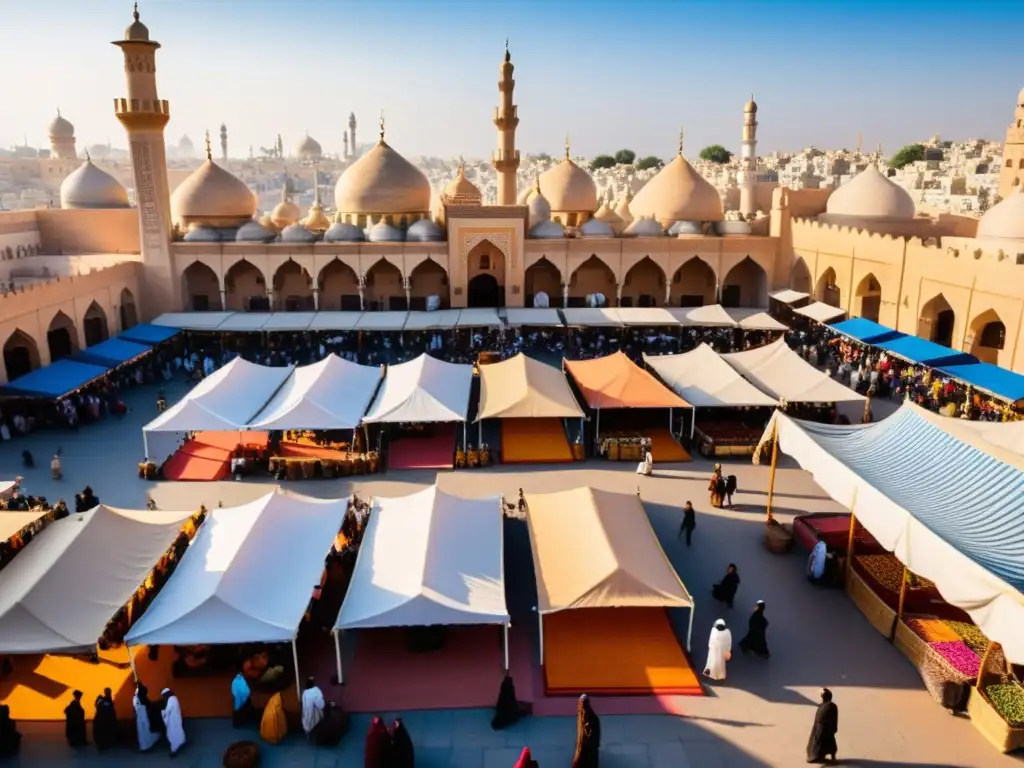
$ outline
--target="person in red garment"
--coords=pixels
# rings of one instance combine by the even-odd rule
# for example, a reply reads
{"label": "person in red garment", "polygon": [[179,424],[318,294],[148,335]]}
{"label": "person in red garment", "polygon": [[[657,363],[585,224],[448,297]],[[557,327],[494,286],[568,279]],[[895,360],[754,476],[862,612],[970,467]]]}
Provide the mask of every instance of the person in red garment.
{"label": "person in red garment", "polygon": [[372,720],[366,737],[364,753],[364,768],[390,768],[391,737],[385,725],[380,717],[375,716]]}
{"label": "person in red garment", "polygon": [[520,755],[518,760],[513,768],[539,768],[537,761],[533,760],[531,751],[529,747],[524,747]]}

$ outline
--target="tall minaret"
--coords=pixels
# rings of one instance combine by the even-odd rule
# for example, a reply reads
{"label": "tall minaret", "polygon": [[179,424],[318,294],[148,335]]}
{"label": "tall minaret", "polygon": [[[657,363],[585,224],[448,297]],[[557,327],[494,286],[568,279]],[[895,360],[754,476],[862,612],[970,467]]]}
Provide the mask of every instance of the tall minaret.
{"label": "tall minaret", "polygon": [[159,99],[157,92],[155,54],[160,44],[150,40],[148,28],[140,22],[136,3],[133,23],[125,29],[123,40],[112,42],[123,52],[128,97],[114,99],[115,114],[126,130],[132,159],[135,196],[140,226],[140,244],[145,272],[145,285],[149,301],[146,314],[154,316],[170,311],[181,311],[181,281],[174,271],[170,250],[171,226],[170,198],[165,151],[164,129],[170,117],[168,101]]}
{"label": "tall minaret", "polygon": [[220,127],[220,139],[222,163],[226,166],[228,161],[228,141],[226,124],[222,123]]}
{"label": "tall minaret", "polygon": [[498,178],[497,205],[515,205],[517,201],[517,172],[520,162],[520,155],[515,146],[515,132],[519,122],[516,105],[512,102],[515,83],[513,76],[514,69],[506,39],[504,59],[500,66],[500,77],[498,88],[501,95],[500,104],[495,110],[493,121],[498,130],[498,143],[497,150],[492,157],[492,165],[496,169]]}
{"label": "tall minaret", "polygon": [[350,115],[348,124],[349,126],[349,140],[350,156],[355,158],[357,153],[356,146],[356,118],[353,111]]}
{"label": "tall minaret", "polygon": [[1007,128],[1003,152],[1003,163],[1001,167],[998,193],[1001,198],[1006,198],[1019,189],[1024,181],[1024,124],[1024,88],[1017,96],[1013,122]]}
{"label": "tall minaret", "polygon": [[343,134],[344,146],[343,159],[349,159],[349,138],[347,132]]}
{"label": "tall minaret", "polygon": [[740,188],[740,200],[739,211],[746,217],[752,217],[756,212],[757,159],[756,151],[757,106],[751,94],[751,99],[746,104],[744,110],[744,124],[741,145],[740,170],[738,176],[738,184]]}

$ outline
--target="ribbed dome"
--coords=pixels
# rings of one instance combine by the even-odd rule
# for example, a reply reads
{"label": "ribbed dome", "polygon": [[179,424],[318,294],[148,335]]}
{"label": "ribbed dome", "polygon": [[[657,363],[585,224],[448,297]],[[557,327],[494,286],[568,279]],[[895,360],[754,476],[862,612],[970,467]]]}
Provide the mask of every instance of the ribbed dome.
{"label": "ribbed dome", "polygon": [[300,223],[294,223],[284,228],[281,233],[281,241],[288,243],[311,243],[316,241],[316,236]]}
{"label": "ribbed dome", "polygon": [[252,220],[240,227],[236,233],[235,240],[239,242],[270,242],[274,240],[276,236],[274,232],[268,229],[259,222]]}
{"label": "ribbed dome", "polygon": [[336,208],[340,214],[379,214],[428,213],[430,209],[431,191],[429,182],[419,170],[382,140],[342,174],[337,183],[335,191]]}
{"label": "ribbed dome", "polygon": [[185,227],[195,223],[203,223],[218,227],[239,226],[252,219],[257,209],[257,202],[255,196],[245,183],[216,164],[209,158],[180,184],[171,197],[172,220]]}
{"label": "ribbed dome", "polygon": [[74,139],[74,127],[72,123],[61,116],[59,110],[57,115],[50,123],[48,127],[48,134],[50,139]]}
{"label": "ribbed dome", "polygon": [[450,200],[467,199],[475,199],[479,202],[482,198],[482,194],[479,188],[465,176],[464,169],[460,167],[455,178],[444,188],[444,196]]}
{"label": "ribbed dome", "polygon": [[82,165],[66,177],[60,187],[61,207],[65,209],[82,209],[127,208],[129,204],[127,191],[114,177],[92,164],[91,160],[87,160]]}
{"label": "ribbed dome", "polygon": [[1024,189],[1018,186],[1015,191],[984,214],[979,223],[976,237],[980,239],[999,240],[1024,240]]}
{"label": "ribbed dome", "polygon": [[570,158],[565,158],[560,164],[541,175],[540,179],[542,187],[553,212],[594,212],[598,209],[597,189],[595,183],[589,173],[579,167]]}
{"label": "ribbed dome", "polygon": [[631,223],[623,232],[623,236],[630,237],[660,237],[663,233],[663,229],[657,220],[652,217],[648,218],[638,218]]}
{"label": "ribbed dome", "polygon": [[529,230],[529,237],[537,239],[558,239],[564,237],[564,230],[561,224],[549,219],[538,223]]}
{"label": "ribbed dome", "polygon": [[850,181],[840,187],[828,197],[826,215],[845,217],[853,219],[895,220],[906,220],[913,219],[915,215],[915,204],[910,194],[905,190],[882,174],[875,165],[870,165]]}
{"label": "ribbed dome", "polygon": [[713,185],[701,176],[680,153],[674,159],[642,187],[630,204],[629,209],[633,217],[654,217],[664,228],[679,220],[702,221],[721,221],[724,217],[724,211],[720,195]]}
{"label": "ribbed dome", "polygon": [[580,227],[580,233],[584,238],[599,237],[614,237],[615,233],[611,226],[604,222],[596,218],[591,218]]}
{"label": "ribbed dome", "polygon": [[423,242],[439,242],[445,240],[445,234],[444,230],[431,220],[426,218],[414,222],[407,230],[405,239],[408,241]]}
{"label": "ribbed dome", "polygon": [[295,147],[295,155],[299,158],[305,161],[310,161],[322,159],[322,149],[320,144],[307,134]]}
{"label": "ribbed dome", "polygon": [[367,239],[371,242],[401,242],[405,240],[405,233],[382,220],[369,229]]}
{"label": "ribbed dome", "polygon": [[324,238],[325,242],[359,242],[365,240],[365,234],[362,229],[352,224],[344,222],[334,222],[325,233]]}

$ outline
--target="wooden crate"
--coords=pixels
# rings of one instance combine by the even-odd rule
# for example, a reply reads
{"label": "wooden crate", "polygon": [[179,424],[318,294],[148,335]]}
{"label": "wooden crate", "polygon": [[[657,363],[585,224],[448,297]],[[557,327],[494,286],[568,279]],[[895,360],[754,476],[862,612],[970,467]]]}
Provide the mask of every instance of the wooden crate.
{"label": "wooden crate", "polygon": [[973,687],[968,703],[968,714],[972,723],[996,749],[1003,753],[1008,753],[1024,747],[1024,728],[1014,728],[1007,723],[993,706],[983,692]]}
{"label": "wooden crate", "polygon": [[926,655],[933,652],[926,642],[921,638],[901,620],[897,620],[895,637],[893,643],[916,667],[920,667],[922,662]]}
{"label": "wooden crate", "polygon": [[847,593],[872,625],[884,636],[888,638],[890,634],[896,614],[865,582],[855,569],[851,568],[846,588]]}

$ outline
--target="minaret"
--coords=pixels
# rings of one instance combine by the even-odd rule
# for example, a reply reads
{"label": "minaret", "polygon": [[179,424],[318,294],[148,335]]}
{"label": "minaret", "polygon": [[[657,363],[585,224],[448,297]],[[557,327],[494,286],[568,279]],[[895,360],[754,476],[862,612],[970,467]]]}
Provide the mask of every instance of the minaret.
{"label": "minaret", "polygon": [[228,144],[226,124],[222,123],[220,127],[220,139],[222,163],[226,166],[228,161]]}
{"label": "minaret", "polygon": [[181,279],[174,271],[170,250],[171,228],[170,198],[165,151],[164,129],[170,117],[168,101],[159,99],[157,92],[155,54],[160,45],[150,39],[148,29],[141,23],[136,3],[133,15],[135,21],[124,31],[124,39],[113,42],[124,54],[127,97],[114,99],[115,115],[127,131],[132,162],[135,195],[140,227],[140,244],[145,272],[145,285],[148,296],[147,314],[155,315],[181,309]]}
{"label": "minaret", "polygon": [[520,162],[520,155],[515,146],[515,133],[518,123],[517,107],[513,102],[513,94],[515,83],[513,76],[514,69],[506,39],[504,59],[500,66],[500,76],[498,87],[500,95],[500,105],[495,110],[493,121],[498,130],[498,141],[497,150],[492,157],[492,165],[496,169],[498,178],[497,205],[515,205],[517,201],[517,172]]}
{"label": "minaret", "polygon": [[757,157],[756,152],[757,106],[752,95],[750,100],[744,107],[744,122],[741,145],[740,170],[738,176],[738,184],[740,188],[740,201],[739,210],[745,218],[749,218],[756,214]]}
{"label": "minaret", "polygon": [[347,132],[343,134],[344,146],[343,159],[348,159],[350,155],[349,152],[349,138]]}
{"label": "minaret", "polygon": [[357,152],[356,147],[356,118],[353,111],[350,115],[348,124],[349,126],[349,138],[350,156],[354,158]]}
{"label": "minaret", "polygon": [[1007,129],[1002,158],[1003,160],[1000,176],[998,194],[1003,200],[1016,191],[1024,181],[1024,134],[1024,88],[1017,97],[1013,121]]}

